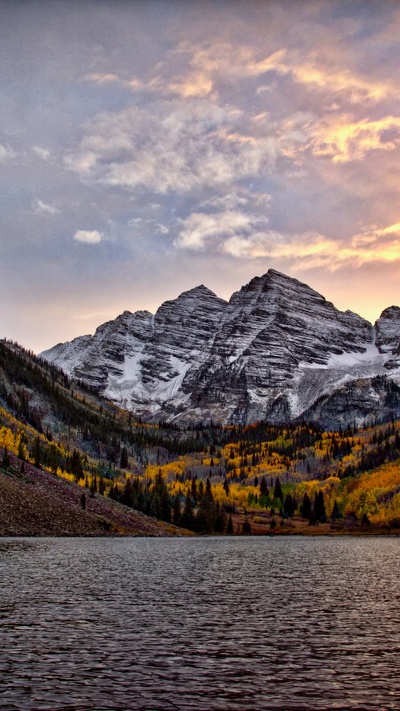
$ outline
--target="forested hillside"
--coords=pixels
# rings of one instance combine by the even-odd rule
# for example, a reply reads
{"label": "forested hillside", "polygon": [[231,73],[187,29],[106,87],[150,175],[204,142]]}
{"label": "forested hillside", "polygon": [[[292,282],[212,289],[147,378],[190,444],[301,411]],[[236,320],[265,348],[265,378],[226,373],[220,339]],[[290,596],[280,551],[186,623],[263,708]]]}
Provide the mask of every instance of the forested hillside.
{"label": "forested hillside", "polygon": [[[2,341],[0,345],[0,487],[7,506],[3,506],[0,533],[42,533],[49,529],[29,530],[29,511],[46,498],[45,492],[52,492],[47,507],[54,508],[53,519],[61,515],[62,506],[56,508],[57,496],[62,501],[73,491],[71,507],[56,530],[63,531],[78,511],[81,518],[91,512],[104,521],[78,531],[87,535],[107,532],[131,536],[135,529],[114,521],[110,511],[138,512],[165,523],[160,533],[176,532],[175,525],[202,534],[375,532],[400,530],[400,422],[378,423],[367,429],[350,428],[337,432],[324,431],[314,424],[302,423],[279,427],[267,423],[245,426],[195,426],[185,429],[166,424],[150,425],[134,419],[131,414],[102,399],[81,383],[71,381],[61,370],[27,352],[16,344]],[[26,520],[23,528],[12,529],[13,507],[19,509],[18,521]],[[94,510],[101,505],[111,507],[107,513]]]}

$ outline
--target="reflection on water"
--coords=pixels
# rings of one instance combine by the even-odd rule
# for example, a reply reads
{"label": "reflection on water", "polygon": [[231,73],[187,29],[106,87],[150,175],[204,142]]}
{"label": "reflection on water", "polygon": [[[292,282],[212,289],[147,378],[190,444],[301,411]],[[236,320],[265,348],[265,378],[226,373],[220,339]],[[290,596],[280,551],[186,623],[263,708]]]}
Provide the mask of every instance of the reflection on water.
{"label": "reflection on water", "polygon": [[266,538],[148,539],[1,539],[0,544],[0,710],[93,711],[99,709],[165,711],[174,710],[349,709],[400,709],[400,608],[399,604],[400,540],[383,538]]}

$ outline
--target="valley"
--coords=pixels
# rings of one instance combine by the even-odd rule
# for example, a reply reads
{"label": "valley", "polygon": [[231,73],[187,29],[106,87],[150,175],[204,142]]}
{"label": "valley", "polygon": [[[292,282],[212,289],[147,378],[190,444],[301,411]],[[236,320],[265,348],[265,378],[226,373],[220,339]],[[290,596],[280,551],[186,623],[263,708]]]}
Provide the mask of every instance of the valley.
{"label": "valley", "polygon": [[269,422],[228,425],[213,423],[184,426],[167,422],[145,423],[83,383],[71,379],[60,369],[11,342],[0,343],[0,478],[3,503],[0,518],[0,535],[182,535],[205,534],[242,535],[384,533],[400,531],[400,422],[394,418],[382,423],[377,418],[372,424],[328,430],[313,422],[290,422],[280,425]]}

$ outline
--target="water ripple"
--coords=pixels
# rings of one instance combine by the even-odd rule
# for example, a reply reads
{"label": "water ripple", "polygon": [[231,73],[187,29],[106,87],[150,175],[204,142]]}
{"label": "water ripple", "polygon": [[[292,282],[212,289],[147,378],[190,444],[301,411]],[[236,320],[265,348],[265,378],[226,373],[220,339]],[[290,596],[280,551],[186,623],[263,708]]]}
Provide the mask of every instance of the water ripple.
{"label": "water ripple", "polygon": [[149,539],[3,539],[0,543],[0,710],[9,711],[226,711],[361,709],[400,709],[400,610],[399,606],[400,540],[383,538],[301,538],[265,538]]}

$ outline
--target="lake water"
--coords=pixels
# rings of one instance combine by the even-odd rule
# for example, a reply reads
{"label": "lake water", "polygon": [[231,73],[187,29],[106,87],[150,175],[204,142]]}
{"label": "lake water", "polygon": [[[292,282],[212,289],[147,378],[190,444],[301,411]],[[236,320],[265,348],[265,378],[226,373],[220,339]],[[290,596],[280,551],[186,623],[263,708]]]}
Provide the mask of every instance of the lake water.
{"label": "lake water", "polygon": [[0,539],[0,710],[21,709],[47,711],[127,710],[154,711],[186,710],[353,709],[400,709],[400,540],[385,538],[308,538],[261,537],[250,538],[156,539]]}

